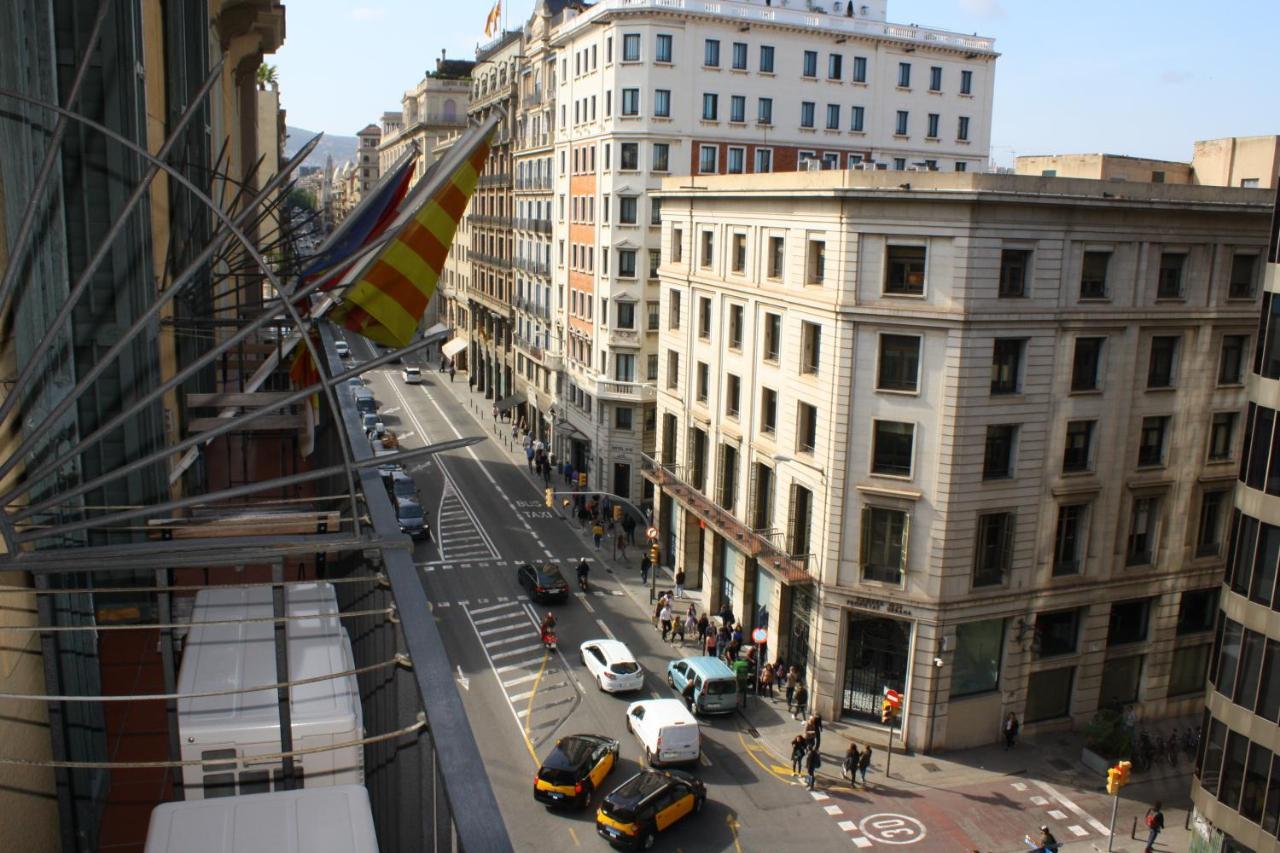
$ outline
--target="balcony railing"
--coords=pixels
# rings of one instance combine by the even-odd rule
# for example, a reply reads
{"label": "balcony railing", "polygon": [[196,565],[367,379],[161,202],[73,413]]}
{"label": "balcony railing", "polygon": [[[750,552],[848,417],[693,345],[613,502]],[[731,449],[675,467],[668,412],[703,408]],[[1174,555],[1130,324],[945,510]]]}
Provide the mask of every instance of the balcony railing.
{"label": "balcony railing", "polygon": [[641,474],[661,490],[672,496],[684,508],[720,534],[733,546],[789,582],[809,582],[813,580],[808,570],[808,557],[790,554],[761,533],[749,527],[735,516],[720,507],[698,489],[680,477],[678,466],[660,463],[647,454],[641,454]]}
{"label": "balcony railing", "polygon": [[514,339],[516,347],[524,351],[535,359],[541,361],[545,351],[531,339],[516,335]]}
{"label": "balcony railing", "polygon": [[520,190],[551,190],[553,185],[553,181],[551,177],[535,177],[517,178],[515,182],[515,189]]}
{"label": "balcony railing", "polygon": [[429,113],[417,118],[416,121],[409,122],[409,127],[418,124],[433,126],[443,126],[462,127],[467,125],[468,120],[466,114],[457,114],[447,115],[443,113]]}
{"label": "balcony railing", "polygon": [[511,259],[476,251],[471,251],[469,255],[470,260],[493,266],[509,269],[511,266]]}
{"label": "balcony railing", "polygon": [[482,187],[499,186],[511,186],[511,175],[508,173],[492,173],[480,176],[478,180],[478,186]]}
{"label": "balcony railing", "polygon": [[532,275],[549,276],[549,266],[548,262],[526,258],[518,257],[513,260],[513,265],[517,268]]}
{"label": "balcony railing", "polygon": [[635,330],[615,329],[608,332],[608,340],[610,347],[622,347],[627,348],[632,347],[639,348],[642,343],[639,332]]}
{"label": "balcony railing", "polygon": [[651,402],[656,399],[656,390],[654,386],[642,383],[597,379],[596,384],[596,396],[617,399],[624,399],[642,403]]}
{"label": "balcony railing", "polygon": [[551,221],[548,219],[540,219],[525,217],[518,217],[514,219],[514,224],[517,229],[531,231],[538,233],[547,234],[551,234]]}
{"label": "balcony railing", "polygon": [[512,217],[508,216],[480,215],[473,215],[469,217],[473,224],[510,229],[512,224]]}
{"label": "balcony railing", "polygon": [[544,94],[543,88],[539,86],[534,88],[533,91],[525,95],[522,99],[522,107],[526,108],[538,104],[542,101]]}

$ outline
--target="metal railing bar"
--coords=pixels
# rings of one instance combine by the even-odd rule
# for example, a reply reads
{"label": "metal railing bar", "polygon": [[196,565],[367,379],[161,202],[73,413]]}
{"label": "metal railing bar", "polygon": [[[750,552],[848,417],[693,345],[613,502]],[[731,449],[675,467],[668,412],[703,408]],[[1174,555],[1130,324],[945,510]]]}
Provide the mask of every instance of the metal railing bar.
{"label": "metal railing bar", "polygon": [[156,540],[118,545],[86,546],[78,548],[27,550],[10,555],[0,555],[0,565],[8,569],[30,571],[37,577],[73,572],[129,571],[167,566],[178,568],[220,566],[230,567],[261,564],[270,557],[281,555],[311,556],[317,553],[359,551],[375,548],[390,549],[398,548],[411,549],[412,539],[378,541],[348,533],[264,536],[208,537],[181,540],[182,548],[175,549],[173,540]]}

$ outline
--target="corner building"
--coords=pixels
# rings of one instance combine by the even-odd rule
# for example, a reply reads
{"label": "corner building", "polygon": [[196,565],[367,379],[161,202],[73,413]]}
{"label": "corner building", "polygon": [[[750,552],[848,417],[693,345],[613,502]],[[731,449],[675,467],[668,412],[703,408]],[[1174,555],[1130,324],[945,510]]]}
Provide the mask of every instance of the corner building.
{"label": "corner building", "polygon": [[959,748],[996,741],[1003,716],[1014,711],[1030,732],[1070,728],[1087,722],[1099,708],[1139,703],[1146,718],[1194,713],[1201,702],[1242,437],[1247,353],[1252,352],[1268,208],[1264,191],[980,174],[845,172],[666,180],[661,191],[662,247],[656,459],[645,457],[644,475],[660,489],[656,516],[665,554],[718,609],[726,600],[748,628],[767,628],[770,654],[802,667],[823,716],[878,723],[880,699],[886,686],[904,694],[903,737],[917,751]]}
{"label": "corner building", "polygon": [[640,453],[654,449],[656,439],[655,400],[659,378],[658,274],[661,208],[653,193],[665,177],[766,173],[799,169],[980,171],[987,161],[995,55],[992,39],[886,22],[886,3],[832,4],[833,12],[788,8],[758,0],[727,0],[715,3],[673,3],[668,0],[604,0],[585,7],[566,5],[549,39],[559,62],[554,91],[555,152],[552,280],[564,331],[558,406],[565,422],[553,444],[559,458],[588,473],[590,486],[642,502],[652,495],[639,470]]}
{"label": "corner building", "polygon": [[1195,805],[1193,849],[1265,853],[1280,851],[1280,667],[1280,589],[1277,585],[1277,569],[1280,564],[1280,264],[1280,243],[1277,239],[1280,204],[1276,205],[1262,295],[1262,309],[1247,386],[1249,402],[1243,416],[1244,443],[1235,490],[1230,539],[1213,660],[1211,664],[1192,799]]}

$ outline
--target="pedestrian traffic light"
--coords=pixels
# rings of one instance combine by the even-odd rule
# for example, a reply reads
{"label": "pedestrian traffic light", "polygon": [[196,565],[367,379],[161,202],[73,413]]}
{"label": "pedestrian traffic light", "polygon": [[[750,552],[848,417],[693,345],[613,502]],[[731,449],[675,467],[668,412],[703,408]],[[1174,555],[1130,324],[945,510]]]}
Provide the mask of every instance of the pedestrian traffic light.
{"label": "pedestrian traffic light", "polygon": [[616,521],[622,521],[624,511],[622,506],[614,504],[612,512],[613,520]]}
{"label": "pedestrian traffic light", "polygon": [[548,487],[545,491],[545,504],[547,508],[553,508],[554,504],[554,490]]}
{"label": "pedestrian traffic light", "polygon": [[1109,795],[1118,795],[1122,784],[1120,780],[1121,772],[1117,767],[1110,767],[1107,772],[1107,777],[1106,790]]}
{"label": "pedestrian traffic light", "polygon": [[659,553],[659,548],[656,542],[650,546],[650,559],[653,566],[658,566],[660,554]]}
{"label": "pedestrian traffic light", "polygon": [[890,703],[887,699],[882,701],[882,708],[881,721],[883,724],[890,725],[893,723],[895,709],[892,703]]}
{"label": "pedestrian traffic light", "polygon": [[587,474],[584,472],[579,472],[577,483],[579,488],[585,488],[587,485]]}
{"label": "pedestrian traffic light", "polygon": [[1119,772],[1119,782],[1121,786],[1127,785],[1129,781],[1129,777],[1131,768],[1131,762],[1126,760],[1124,761],[1120,761],[1116,766],[1116,768]]}

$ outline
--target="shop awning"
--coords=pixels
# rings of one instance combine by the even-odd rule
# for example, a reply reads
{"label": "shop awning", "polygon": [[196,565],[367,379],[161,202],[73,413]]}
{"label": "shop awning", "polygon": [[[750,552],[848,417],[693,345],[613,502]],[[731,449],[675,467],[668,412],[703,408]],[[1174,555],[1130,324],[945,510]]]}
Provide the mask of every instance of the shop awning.
{"label": "shop awning", "polygon": [[467,338],[463,337],[456,337],[442,345],[441,351],[444,356],[451,358],[468,347],[469,342]]}
{"label": "shop awning", "polygon": [[526,395],[518,392],[499,401],[496,405],[497,412],[501,414],[509,410],[515,406],[526,402]]}

